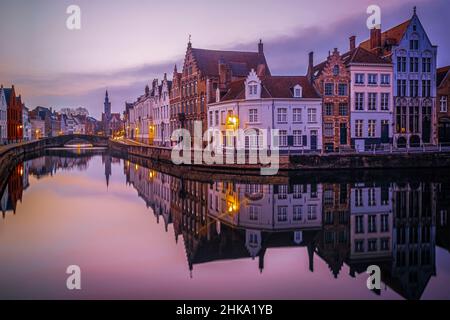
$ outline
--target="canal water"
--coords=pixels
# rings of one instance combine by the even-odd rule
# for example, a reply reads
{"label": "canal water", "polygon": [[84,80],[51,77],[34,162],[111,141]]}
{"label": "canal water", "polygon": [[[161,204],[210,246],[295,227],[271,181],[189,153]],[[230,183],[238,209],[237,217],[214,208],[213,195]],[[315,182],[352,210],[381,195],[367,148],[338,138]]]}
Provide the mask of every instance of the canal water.
{"label": "canal water", "polygon": [[[328,178],[320,181],[312,174],[310,179],[290,179],[284,184],[272,184],[269,179],[263,184],[222,181],[200,182],[177,178],[104,153],[94,154],[70,150],[61,154],[51,154],[19,163],[0,192],[0,203],[3,217],[0,221],[0,298],[47,299],[59,298],[66,299],[94,298],[185,299],[450,299],[450,226],[448,221],[450,180],[445,172],[434,176],[416,171],[414,175],[386,172],[376,173],[383,179],[345,179],[340,172],[328,173]],[[81,290],[68,290],[66,268],[75,264],[81,268]],[[377,265],[381,272],[381,289],[367,289],[367,267]]]}

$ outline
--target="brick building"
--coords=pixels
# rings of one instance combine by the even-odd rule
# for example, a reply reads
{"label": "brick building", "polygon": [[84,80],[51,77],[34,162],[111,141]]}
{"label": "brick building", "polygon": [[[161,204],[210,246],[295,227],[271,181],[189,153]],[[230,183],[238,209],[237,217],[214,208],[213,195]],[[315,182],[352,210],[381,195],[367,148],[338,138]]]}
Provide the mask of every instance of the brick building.
{"label": "brick building", "polygon": [[343,147],[348,147],[350,144],[350,123],[349,100],[349,92],[350,74],[346,67],[339,51],[335,48],[333,52],[328,56],[327,60],[311,68],[313,61],[313,53],[310,53],[310,66],[308,69],[308,76],[312,78],[317,89],[323,97],[322,115],[323,127],[323,145],[325,151],[331,151]]}
{"label": "brick building", "polygon": [[22,140],[23,135],[22,112],[22,106],[21,97],[16,95],[14,85],[10,88],[4,88],[4,92],[7,105],[7,135],[9,141],[17,141]]}
{"label": "brick building", "polygon": [[437,69],[437,111],[438,131],[438,135],[439,143],[450,145],[450,111],[448,107],[448,102],[450,94],[450,66],[448,66]]}
{"label": "brick building", "polygon": [[[207,104],[216,101],[216,89],[219,88],[221,94],[226,94],[229,85],[232,81],[246,78],[249,73],[252,69],[257,70],[259,74],[271,75],[263,50],[263,43],[260,41],[257,52],[227,51],[212,50],[193,48],[191,42],[188,43],[181,77],[175,72],[176,80],[180,82],[173,86],[178,91],[172,95],[172,100],[170,104],[175,103],[174,99],[177,99],[176,108],[173,112],[177,113],[177,128],[184,128],[189,130],[192,135],[193,129],[194,121],[199,120],[203,122],[203,132],[207,127]],[[174,116],[171,117],[173,123]]]}

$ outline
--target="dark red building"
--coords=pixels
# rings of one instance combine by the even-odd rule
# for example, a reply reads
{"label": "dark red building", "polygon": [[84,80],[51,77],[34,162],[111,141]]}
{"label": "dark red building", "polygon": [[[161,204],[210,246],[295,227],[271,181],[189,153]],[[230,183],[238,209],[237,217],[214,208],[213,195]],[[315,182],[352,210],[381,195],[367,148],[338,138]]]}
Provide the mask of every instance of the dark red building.
{"label": "dark red building", "polygon": [[23,136],[22,110],[22,105],[21,96],[16,96],[14,85],[10,88],[4,88],[5,95],[7,106],[7,132],[8,140],[13,141],[18,141],[22,140]]}

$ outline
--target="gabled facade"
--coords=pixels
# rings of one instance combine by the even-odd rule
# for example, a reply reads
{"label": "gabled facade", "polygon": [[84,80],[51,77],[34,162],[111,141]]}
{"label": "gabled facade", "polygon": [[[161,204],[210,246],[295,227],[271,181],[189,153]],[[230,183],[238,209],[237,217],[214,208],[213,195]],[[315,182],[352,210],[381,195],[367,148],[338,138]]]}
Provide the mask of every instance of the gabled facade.
{"label": "gabled facade", "polygon": [[[314,79],[315,86],[322,96],[323,100],[322,110],[323,132],[323,143],[325,151],[335,151],[336,149],[350,147],[350,121],[349,98],[350,74],[346,67],[339,51],[335,48],[325,61],[313,68],[311,75]],[[312,65],[312,53],[310,53],[310,60]]]}
{"label": "gabled facade", "polygon": [[170,127],[170,91],[172,87],[172,81],[167,81],[167,76],[165,73],[161,85],[157,86],[155,93],[154,101],[153,114],[153,123],[155,132],[154,139],[154,144],[161,146],[170,146],[170,138],[171,134]]}
{"label": "gabled facade", "polygon": [[5,88],[3,89],[5,96],[7,107],[7,137],[10,142],[16,142],[22,140],[23,135],[22,130],[23,130],[22,117],[22,105],[21,98],[16,96],[14,85],[10,88]]}
{"label": "gabled facade", "polygon": [[436,74],[437,46],[433,45],[421,23],[414,7],[413,17],[397,26],[382,33],[380,28],[371,29],[371,39],[360,44],[363,48],[368,49],[380,56],[390,59],[393,64],[394,77],[393,81],[394,87],[394,116],[395,128],[393,144],[398,147],[418,147],[418,146],[437,143],[436,90]]}
{"label": "gabled facade", "polygon": [[[319,95],[306,76],[259,76],[253,68],[245,79],[231,82],[228,90],[221,98],[220,89],[216,89],[216,102],[208,104],[208,128],[220,130],[225,137],[228,129],[242,129],[246,132],[261,132],[262,129],[267,130],[267,136],[268,148],[272,147],[272,136],[277,139],[273,130],[279,130],[278,143],[281,152],[297,152],[322,150],[322,102]],[[245,138],[245,149],[259,148],[257,136],[248,134]],[[233,146],[234,142],[226,139],[224,147]],[[234,123],[230,123],[229,119],[237,119]]]}
{"label": "gabled facade", "polygon": [[170,99],[169,103],[170,107],[170,135],[175,130],[181,127],[179,116],[181,111],[181,83],[182,73],[179,73],[175,64],[172,79],[172,88],[170,91]]}
{"label": "gabled facade", "polygon": [[216,98],[216,90],[219,89],[221,94],[226,93],[232,81],[246,78],[251,69],[257,70],[259,74],[271,75],[267,64],[263,50],[263,43],[260,41],[257,52],[226,51],[212,50],[193,48],[190,42],[188,43],[180,81],[181,83],[178,108],[178,127],[188,129],[192,136],[194,121],[198,120],[202,121],[204,132],[207,127],[207,104],[215,102]]}

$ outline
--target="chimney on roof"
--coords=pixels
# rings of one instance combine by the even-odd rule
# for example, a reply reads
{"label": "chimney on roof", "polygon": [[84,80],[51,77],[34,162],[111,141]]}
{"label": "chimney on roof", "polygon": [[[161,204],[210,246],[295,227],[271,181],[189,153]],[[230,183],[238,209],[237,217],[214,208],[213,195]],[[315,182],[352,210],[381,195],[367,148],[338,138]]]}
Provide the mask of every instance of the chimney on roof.
{"label": "chimney on roof", "polygon": [[307,74],[308,80],[311,82],[309,83],[313,83],[314,78],[313,80],[314,74],[313,75],[314,61],[314,54],[313,51],[309,52],[309,60]]}
{"label": "chimney on roof", "polygon": [[265,77],[266,73],[266,65],[264,63],[260,63],[259,65],[258,63],[256,74],[257,72],[257,75],[260,79]]}
{"label": "chimney on roof", "polygon": [[377,50],[381,49],[381,27],[382,26],[378,25],[376,26],[370,30],[370,49],[372,50],[379,49]]}
{"label": "chimney on roof", "polygon": [[229,67],[223,58],[220,58],[218,62],[219,80],[219,86],[220,90],[225,91],[228,87],[231,82],[231,71]]}
{"label": "chimney on roof", "polygon": [[357,36],[353,35],[349,37],[349,48],[350,50],[354,50],[356,46],[356,37]]}
{"label": "chimney on roof", "polygon": [[258,52],[259,54],[263,54],[264,53],[263,50],[263,46],[262,39],[260,39],[258,46]]}

